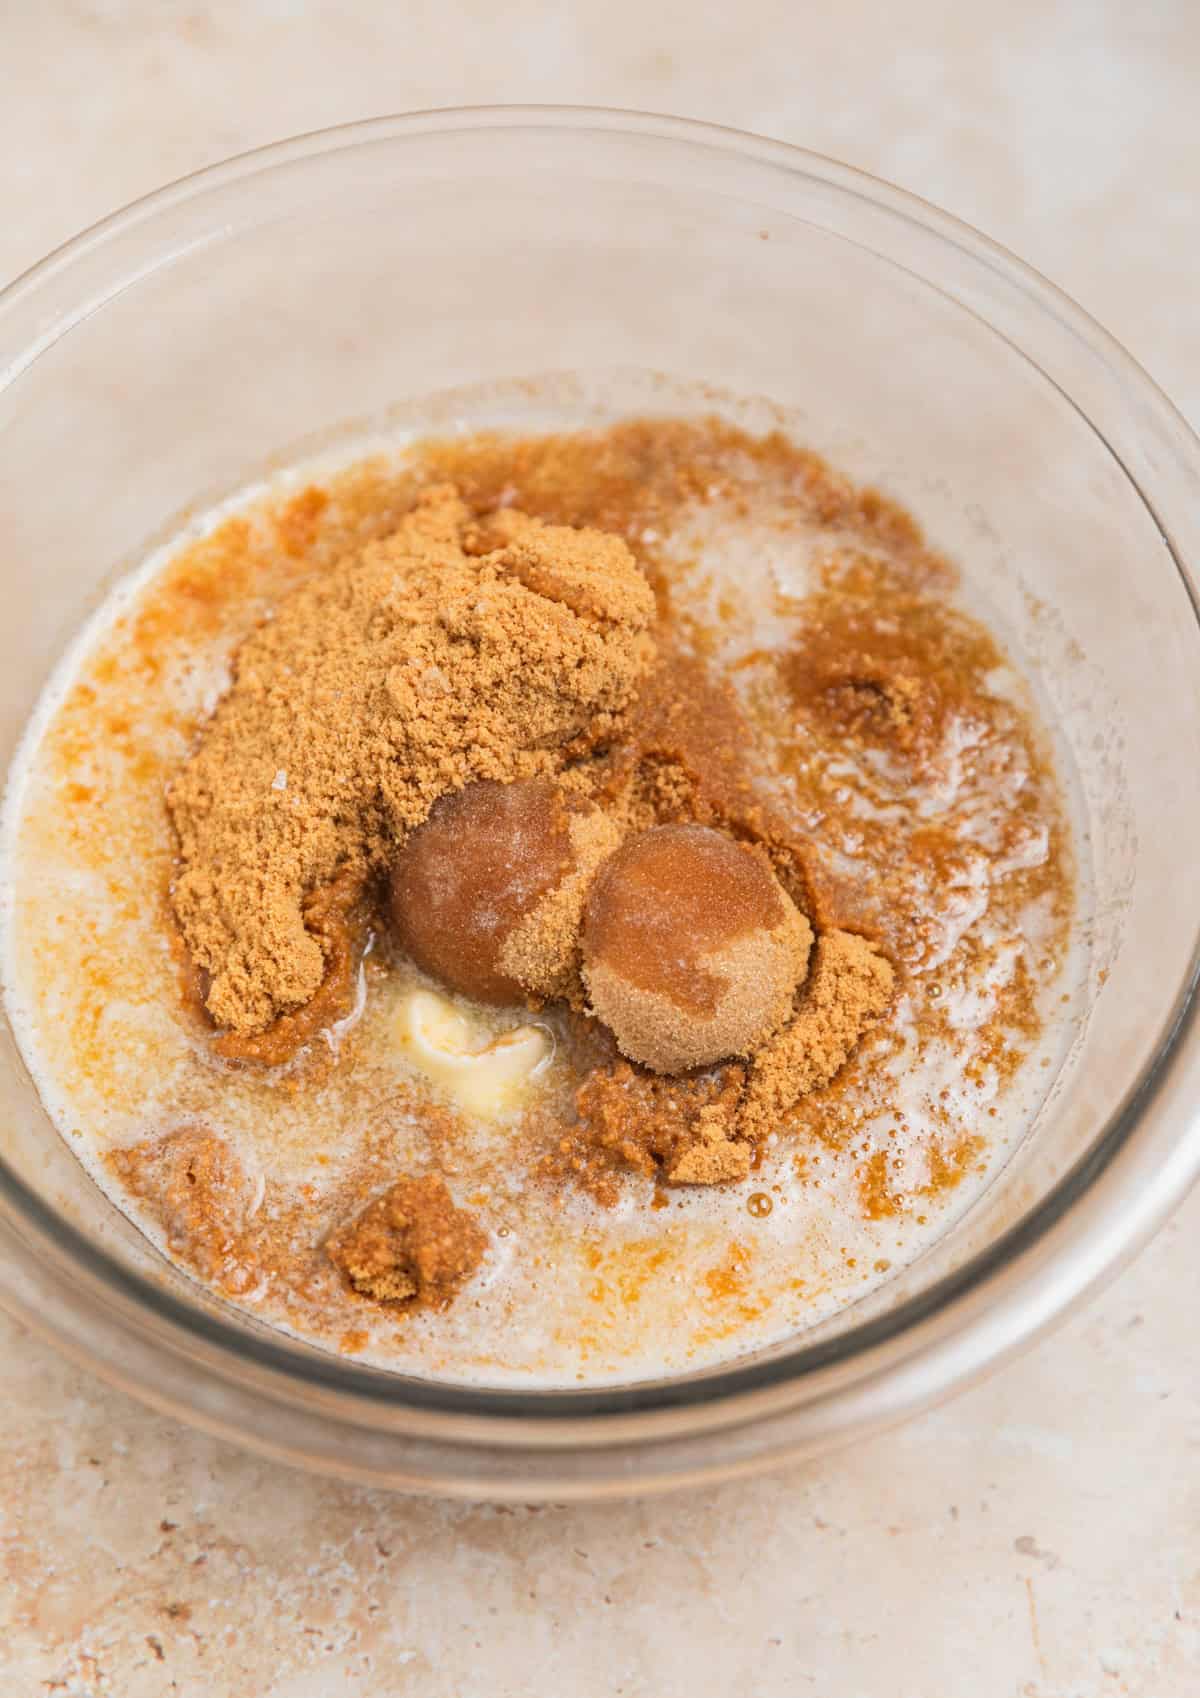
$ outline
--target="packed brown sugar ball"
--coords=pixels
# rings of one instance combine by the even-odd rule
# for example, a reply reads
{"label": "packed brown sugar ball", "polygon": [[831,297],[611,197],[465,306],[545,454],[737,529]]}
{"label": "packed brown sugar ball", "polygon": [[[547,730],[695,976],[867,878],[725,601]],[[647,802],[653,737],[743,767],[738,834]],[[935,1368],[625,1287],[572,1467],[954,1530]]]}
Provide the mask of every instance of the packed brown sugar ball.
{"label": "packed brown sugar ball", "polygon": [[813,936],[808,922],[783,891],[761,852],[709,827],[691,824],[656,827],[628,841],[601,868],[586,903],[583,934],[584,973],[593,1011],[612,1031],[623,1054],[658,1073],[677,1073],[750,1052],[789,1018],[797,986],[806,971]]}
{"label": "packed brown sugar ball", "polygon": [[480,1001],[499,1004],[570,995],[578,980],[578,936],[585,891],[598,864],[616,845],[618,828],[597,810],[568,798],[551,779],[510,782],[481,781],[439,800],[426,822],[409,836],[394,864],[391,881],[391,912],[399,945],[422,969],[448,987]]}

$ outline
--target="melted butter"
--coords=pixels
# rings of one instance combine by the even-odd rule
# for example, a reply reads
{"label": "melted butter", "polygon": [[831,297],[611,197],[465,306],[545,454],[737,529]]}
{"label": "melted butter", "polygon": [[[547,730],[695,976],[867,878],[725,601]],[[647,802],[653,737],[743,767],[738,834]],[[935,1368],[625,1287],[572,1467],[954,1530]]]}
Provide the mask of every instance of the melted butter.
{"label": "melted butter", "polygon": [[417,1074],[435,1085],[458,1107],[484,1120],[513,1113],[527,1102],[546,1073],[554,1054],[554,1041],[548,1027],[527,1024],[493,1035],[484,1024],[472,1019],[453,1003],[428,990],[412,990],[402,1002],[393,1025],[399,1049]]}

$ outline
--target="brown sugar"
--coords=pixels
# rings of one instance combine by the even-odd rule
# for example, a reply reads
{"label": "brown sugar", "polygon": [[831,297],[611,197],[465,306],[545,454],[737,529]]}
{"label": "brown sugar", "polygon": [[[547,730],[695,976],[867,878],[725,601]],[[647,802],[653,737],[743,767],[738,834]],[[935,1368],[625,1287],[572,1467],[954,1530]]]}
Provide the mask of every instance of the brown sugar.
{"label": "brown sugar", "polygon": [[730,1136],[728,1118],[719,1107],[701,1110],[694,1127],[692,1140],[665,1170],[666,1181],[673,1185],[710,1185],[742,1181],[748,1177],[752,1163],[751,1145]]}
{"label": "brown sugar", "polygon": [[[1070,829],[1013,668],[942,592],[949,581],[910,523],[781,439],[755,440],[714,422],[656,420],[533,440],[455,436],[329,476],[323,488],[269,497],[179,551],[87,662],[52,731],[60,833],[111,898],[51,927],[58,894],[40,904],[38,948],[66,991],[63,1040],[86,1090],[113,1090],[111,1123],[167,1133],[112,1158],[135,1216],[176,1260],[262,1318],[420,1372],[516,1373],[535,1339],[541,1378],[624,1371],[651,1338],[698,1367],[711,1347],[698,1315],[720,1289],[734,1347],[740,1291],[794,1316],[841,1280],[841,1215],[896,1216],[887,1237],[915,1244],[913,1218],[984,1160],[990,1129],[1007,1139],[1024,1109],[1002,1095],[1018,1067],[1040,1061],[1070,935]],[[658,1074],[621,1056],[607,1031],[585,1015],[580,918],[598,874],[623,843],[662,826],[703,826],[758,850],[816,938],[806,975],[775,1034],[704,1073]],[[542,894],[497,928],[490,960],[514,999],[545,998],[546,1065],[484,1126],[451,1093],[403,1024],[417,982],[383,920],[391,866],[422,831],[388,800],[445,755],[447,791],[553,785],[556,850]],[[461,638],[457,673],[446,672],[436,612],[414,581],[514,585],[531,616],[559,606],[563,638],[521,651],[538,662],[597,632],[619,659],[632,629],[608,593],[625,568],[619,546],[550,536],[505,504],[558,526],[595,526],[623,539],[658,598],[645,665],[620,709],[601,706],[579,731],[501,758],[475,697],[484,642]],[[213,873],[202,917],[214,953],[187,953],[186,992],[198,1007],[224,969],[232,986],[255,857],[271,835],[258,942],[273,950],[277,855],[321,964],[315,992],[297,1004],[269,995],[260,1028],[214,1031],[179,1007],[157,899],[172,874]],[[396,1325],[420,1300],[412,1231],[367,1214],[407,1172],[439,1173],[504,1255],[461,1293],[462,1318],[448,1326]],[[439,540],[419,533],[422,488],[453,481],[469,515]],[[197,771],[225,821],[200,817],[209,800],[178,781],[179,846],[160,804],[183,748],[202,750]],[[628,1271],[635,1248],[657,1271],[594,1298],[582,1238]],[[232,653],[241,700],[198,725],[202,693]],[[260,738],[287,709],[295,747],[252,768]],[[525,1017],[461,1009],[472,1047]],[[267,648],[294,595],[315,593],[287,644]],[[432,716],[440,704],[475,718],[470,750]],[[330,1235],[355,1249],[361,1290],[325,1251]],[[368,620],[354,588],[371,560],[382,596]],[[434,1272],[430,1291],[447,1291],[462,1247],[449,1240]],[[743,1229],[762,1257],[752,1268],[721,1251]],[[608,1220],[563,1193],[571,1186],[620,1206]],[[202,755],[227,716],[241,728],[218,759]],[[733,1187],[698,1207],[679,1187]],[[256,1075],[308,1047],[287,1077]],[[310,1042],[361,1006],[361,1024]],[[808,1233],[807,1219],[826,1210],[832,1233]],[[552,546],[574,554],[570,574],[548,559]],[[420,708],[398,729],[394,696]],[[524,676],[508,645],[502,683]],[[334,711],[349,674],[353,714]],[[904,1001],[887,1019],[892,979]],[[435,974],[454,982],[454,951]]]}
{"label": "brown sugar", "polygon": [[796,986],[806,969],[812,929],[780,887],[763,853],[703,824],[661,825],[631,839],[607,861],[592,886],[584,916],[585,975],[593,1008],[615,1034],[623,1053],[659,1073],[676,1073],[751,1051],[788,1016]]}
{"label": "brown sugar", "polygon": [[253,1254],[245,1233],[250,1190],[240,1159],[225,1140],[204,1126],[189,1126],[109,1153],[107,1164],[130,1194],[147,1204],[158,1220],[170,1252],[210,1283],[234,1296],[245,1291],[256,1278]]}
{"label": "brown sugar", "polygon": [[803,1096],[830,1083],[892,1001],[896,977],[890,962],[869,942],[851,933],[834,930],[817,936],[808,976],[792,1019],[757,1051],[738,1113],[738,1134],[753,1138],[774,1130],[779,1118]]}
{"label": "brown sugar", "polygon": [[577,799],[568,802],[568,832],[571,858],[564,876],[534,904],[507,934],[501,952],[501,966],[532,997],[540,1001],[562,1000],[580,1009],[585,1000],[582,972],[582,934],[585,903],[596,874],[621,841],[622,829],[619,818]]}
{"label": "brown sugar", "polygon": [[585,918],[585,947],[589,972],[603,965],[639,990],[660,995],[681,1012],[710,1016],[718,1006],[723,986],[719,970],[704,963],[726,945],[751,933],[775,931],[785,919],[785,899],[770,871],[749,848],[708,827],[692,824],[657,827],[632,839],[610,859],[592,887]]}
{"label": "brown sugar", "polygon": [[550,525],[510,507],[501,507],[465,531],[464,546],[469,554],[500,553],[507,572],[538,597],[566,607],[590,625],[621,625],[629,619],[631,596],[627,579],[630,553],[622,538],[597,529]]}
{"label": "brown sugar", "polygon": [[448,1304],[477,1269],[487,1248],[487,1238],[469,1212],[456,1207],[443,1180],[435,1175],[401,1178],[326,1241],[327,1255],[359,1295],[390,1304],[406,1304],[414,1301],[437,1308]]}
{"label": "brown sugar", "polygon": [[[425,444],[375,513],[366,499],[343,559],[331,558],[242,649],[234,690],[200,748],[224,741],[226,779],[240,738],[260,734],[262,704],[284,691],[302,743],[346,742],[340,765],[310,781],[301,751],[284,761],[286,789],[269,798],[306,938],[320,947],[316,999],[296,1006],[273,985],[267,1030],[233,1030],[219,1041],[227,1054],[276,1055],[345,1004],[345,962],[357,959],[356,917],[342,952],[308,905],[330,882],[306,883],[312,836],[334,823],[323,863],[366,901],[374,873],[394,872],[399,946],[440,981],[482,1000],[547,1000],[596,1009],[619,1033],[633,1066],[605,1042],[575,1074],[581,1081],[547,1167],[603,1187],[622,1166],[670,1185],[744,1180],[765,1137],[782,1125],[820,1126],[822,1106],[796,1107],[832,1083],[891,1004],[898,976],[932,954],[929,890],[964,883],[972,848],[907,804],[902,785],[926,780],[953,724],[1005,728],[1007,708],[987,693],[1000,651],[941,595],[950,575],[905,515],[776,435],[756,440],[712,421],[649,421],[553,438],[480,437]],[[754,518],[752,480],[758,477],[800,532],[838,534],[811,594],[780,609],[788,634],[776,649],[722,663],[720,630],[687,612],[671,550],[654,556],[681,511],[733,501]],[[634,844],[665,829],[710,835],[760,871],[774,906],[716,900],[712,868],[694,871],[652,890],[622,941],[587,935]],[[230,904],[217,956],[196,954],[213,977],[208,1007],[220,1008],[220,958],[233,986],[241,936]],[[898,773],[899,796],[874,809],[840,788],[856,752],[866,783]],[[789,915],[791,971],[764,971],[760,937]],[[718,1009],[734,980],[736,1017],[718,1042],[679,1044]],[[319,506],[289,521],[288,545],[303,549],[329,519]],[[736,668],[770,681],[765,722]],[[229,841],[214,828],[191,865],[225,855]],[[658,623],[628,549],[636,548],[658,596]],[[637,1033],[628,1006],[642,996],[660,999]],[[315,640],[314,622],[346,619],[345,637]],[[1036,768],[1028,813],[1053,807]],[[326,710],[325,693],[350,690],[352,712]],[[174,797],[178,824],[190,805],[189,770]],[[561,682],[590,664],[594,688]],[[298,762],[296,832],[287,812]],[[212,891],[203,924],[227,898]]]}
{"label": "brown sugar", "polygon": [[751,1170],[755,1150],[804,1096],[830,1084],[890,1005],[895,987],[894,968],[873,944],[852,934],[834,931],[817,936],[808,975],[789,1019],[743,1062],[684,1077],[661,1077],[625,1062],[597,1064],[576,1094],[576,1123],[548,1159],[550,1170],[571,1172],[603,1201],[615,1196],[612,1174],[622,1166],[671,1185],[716,1184],[744,1180]]}
{"label": "brown sugar", "polygon": [[314,998],[328,972],[328,949],[304,921],[304,898],[344,871],[362,880],[388,863],[394,842],[423,820],[438,797],[481,777],[506,781],[556,771],[567,757],[611,736],[652,656],[653,597],[623,542],[513,519],[513,542],[478,554],[471,513],[452,487],[428,488],[393,531],[292,592],[242,645],[235,658],[232,684],[170,789],[169,802],[180,850],[173,905],[191,954],[209,976],[206,1005],[216,1024],[253,1036]]}
{"label": "brown sugar", "polygon": [[574,1124],[562,1129],[544,1165],[553,1180],[569,1175],[603,1202],[613,1202],[617,1194],[615,1176],[624,1169],[671,1183],[718,1183],[745,1179],[751,1168],[752,1146],[731,1136],[744,1082],[744,1070],[736,1064],[710,1073],[674,1078],[652,1074],[623,1061],[590,1071],[576,1092]]}
{"label": "brown sugar", "polygon": [[[546,525],[508,509],[473,519],[450,489],[427,493],[391,537],[340,566],[343,599],[356,606],[371,561],[388,560],[388,586],[373,578],[375,600],[403,616],[385,619],[383,694],[394,707],[416,660],[425,668],[421,699],[450,714],[422,766],[412,728],[387,745],[387,759],[367,784],[357,763],[331,768],[360,803],[335,814],[343,861],[335,879],[299,901],[305,941],[319,946],[324,974],[306,1003],[277,1013],[264,1031],[226,1031],[216,1045],[227,1058],[279,1062],[347,1008],[353,989],[371,875],[390,858],[392,916],[398,946],[435,979],[480,1001],[561,1000],[580,1008],[586,996],[632,1061],[672,1077],[737,1056],[749,1066],[721,1071],[715,1096],[683,1079],[629,1127],[633,1074],[617,1072],[621,1091],[584,1088],[579,1126],[601,1127],[602,1167],[619,1158],[672,1184],[720,1183],[747,1176],[753,1140],[788,1106],[835,1075],[891,994],[891,967],[869,942],[829,928],[828,884],[812,845],[772,808],[755,761],[755,737],[730,687],[700,660],[665,643],[655,663],[648,633],[649,604],[623,544],[611,537]],[[516,713],[494,673],[466,672],[457,688],[429,649],[429,627],[462,617],[455,573],[502,570],[532,603],[519,617],[538,622],[544,599],[569,618],[625,637],[615,648],[619,684],[587,730],[538,749],[518,745]],[[283,678],[309,668],[311,687],[349,678],[328,715],[296,715],[307,740],[367,744],[369,768],[376,728],[362,718],[372,698],[359,673],[373,666],[378,691],[382,661],[371,645],[379,608],[360,611],[339,645],[314,637],[312,619],[329,611],[320,597],[299,616],[300,590],[265,629],[275,640],[267,658]],[[265,667],[251,652],[262,631],[242,647],[227,725],[219,713],[172,799],[177,814],[214,740],[231,756],[233,729],[256,717]],[[480,694],[500,697],[488,728],[498,769],[466,786],[447,782],[446,761],[479,759]],[[814,939],[809,913],[826,926],[813,957],[814,981],[800,995]],[[476,716],[476,748],[454,742],[462,715]],[[297,753],[301,798],[316,792]],[[320,832],[329,825],[306,808],[299,822]],[[295,616],[289,644],[278,636],[289,610]],[[260,831],[251,846],[281,853]],[[542,702],[540,727],[559,710]],[[428,599],[435,567],[438,598]]]}
{"label": "brown sugar", "polygon": [[453,989],[486,1002],[503,1004],[522,1000],[521,983],[500,964],[503,947],[514,928],[539,901],[559,884],[573,862],[565,799],[550,779],[535,779],[506,784],[485,780],[439,799],[427,820],[412,833],[397,855],[392,871],[390,903],[397,939],[402,949],[425,971]]}
{"label": "brown sugar", "polygon": [[286,1063],[308,1042],[346,1016],[353,1005],[358,969],[369,920],[362,881],[352,871],[344,870],[332,882],[317,889],[304,900],[302,912],[305,929],[321,943],[325,957],[325,973],[314,995],[294,1013],[279,1015],[264,1031],[250,1036],[227,1030],[213,1040],[213,1051],[225,1060],[254,1062],[271,1068]]}
{"label": "brown sugar", "polygon": [[391,879],[391,912],[399,945],[421,968],[450,987],[484,1002],[508,1003],[570,996],[577,988],[579,923],[586,889],[597,866],[620,840],[617,823],[545,778],[506,784],[485,780],[437,801],[427,821],[412,833],[397,855]]}

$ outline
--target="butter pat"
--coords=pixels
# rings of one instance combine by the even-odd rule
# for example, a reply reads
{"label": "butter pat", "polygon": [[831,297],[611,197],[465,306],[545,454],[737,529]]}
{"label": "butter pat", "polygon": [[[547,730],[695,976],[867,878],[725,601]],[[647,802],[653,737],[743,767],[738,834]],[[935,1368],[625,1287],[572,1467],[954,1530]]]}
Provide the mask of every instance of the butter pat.
{"label": "butter pat", "polygon": [[420,1073],[443,1089],[456,1105],[482,1118],[492,1118],[517,1108],[526,1090],[549,1063],[554,1045],[547,1029],[527,1024],[493,1036],[448,1000],[432,992],[417,989],[404,998],[397,1017],[397,1038],[407,1059]]}

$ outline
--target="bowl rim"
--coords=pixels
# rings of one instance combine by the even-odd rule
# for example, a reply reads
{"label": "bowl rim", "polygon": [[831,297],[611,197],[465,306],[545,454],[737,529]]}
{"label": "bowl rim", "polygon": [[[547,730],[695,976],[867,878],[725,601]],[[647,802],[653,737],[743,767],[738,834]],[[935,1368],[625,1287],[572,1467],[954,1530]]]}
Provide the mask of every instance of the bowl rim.
{"label": "bowl rim", "polygon": [[[1182,1197],[1200,1170],[1200,1121],[1190,1107],[1200,1099],[1200,935],[1194,941],[1189,967],[1148,1063],[1085,1152],[1038,1203],[984,1249],[916,1295],[831,1339],[778,1351],[768,1359],[653,1383],[533,1390],[448,1384],[380,1370],[290,1344],[284,1334],[251,1334],[128,1269],[43,1202],[0,1156],[0,1208],[9,1242],[23,1244],[107,1294],[117,1327],[135,1328],[147,1313],[161,1324],[160,1341],[229,1378],[251,1367],[272,1396],[302,1390],[345,1403],[345,1412],[366,1425],[389,1425],[389,1416],[450,1417],[437,1436],[468,1444],[606,1444],[675,1430],[682,1415],[711,1427],[746,1422],[794,1405],[808,1386],[833,1399],[921,1359],[941,1367],[908,1408],[927,1401],[1036,1336],[1132,1254]],[[0,290],[0,391],[9,386],[61,337],[137,278],[110,277],[106,290],[74,298],[48,319],[41,304],[131,230],[267,172],[371,144],[481,130],[589,131],[687,147],[781,170],[918,227],[1021,295],[1132,390],[1167,444],[1176,471],[1200,483],[1200,442],[1154,382],[1121,346],[1064,293],[998,244],[919,197],[817,153],[717,124],[615,108],[560,106],[472,106],[379,117],[309,132],[205,167],[141,197],[65,242]],[[1063,390],[1118,463],[1155,524],[1200,622],[1198,589],[1155,502],[1094,420]],[[1153,1109],[1159,1111],[1154,1163],[1127,1161],[1144,1185],[1132,1198],[1113,1178]],[[986,1311],[991,1347],[967,1363],[957,1344]],[[36,1324],[39,1318],[9,1290],[0,1295]],[[167,246],[150,270],[187,249]],[[8,328],[16,322],[17,343],[6,356]],[[1181,1115],[1178,1132],[1163,1129]],[[67,1344],[63,1327],[49,1331]],[[1028,1301],[1036,1281],[1041,1300]]]}

